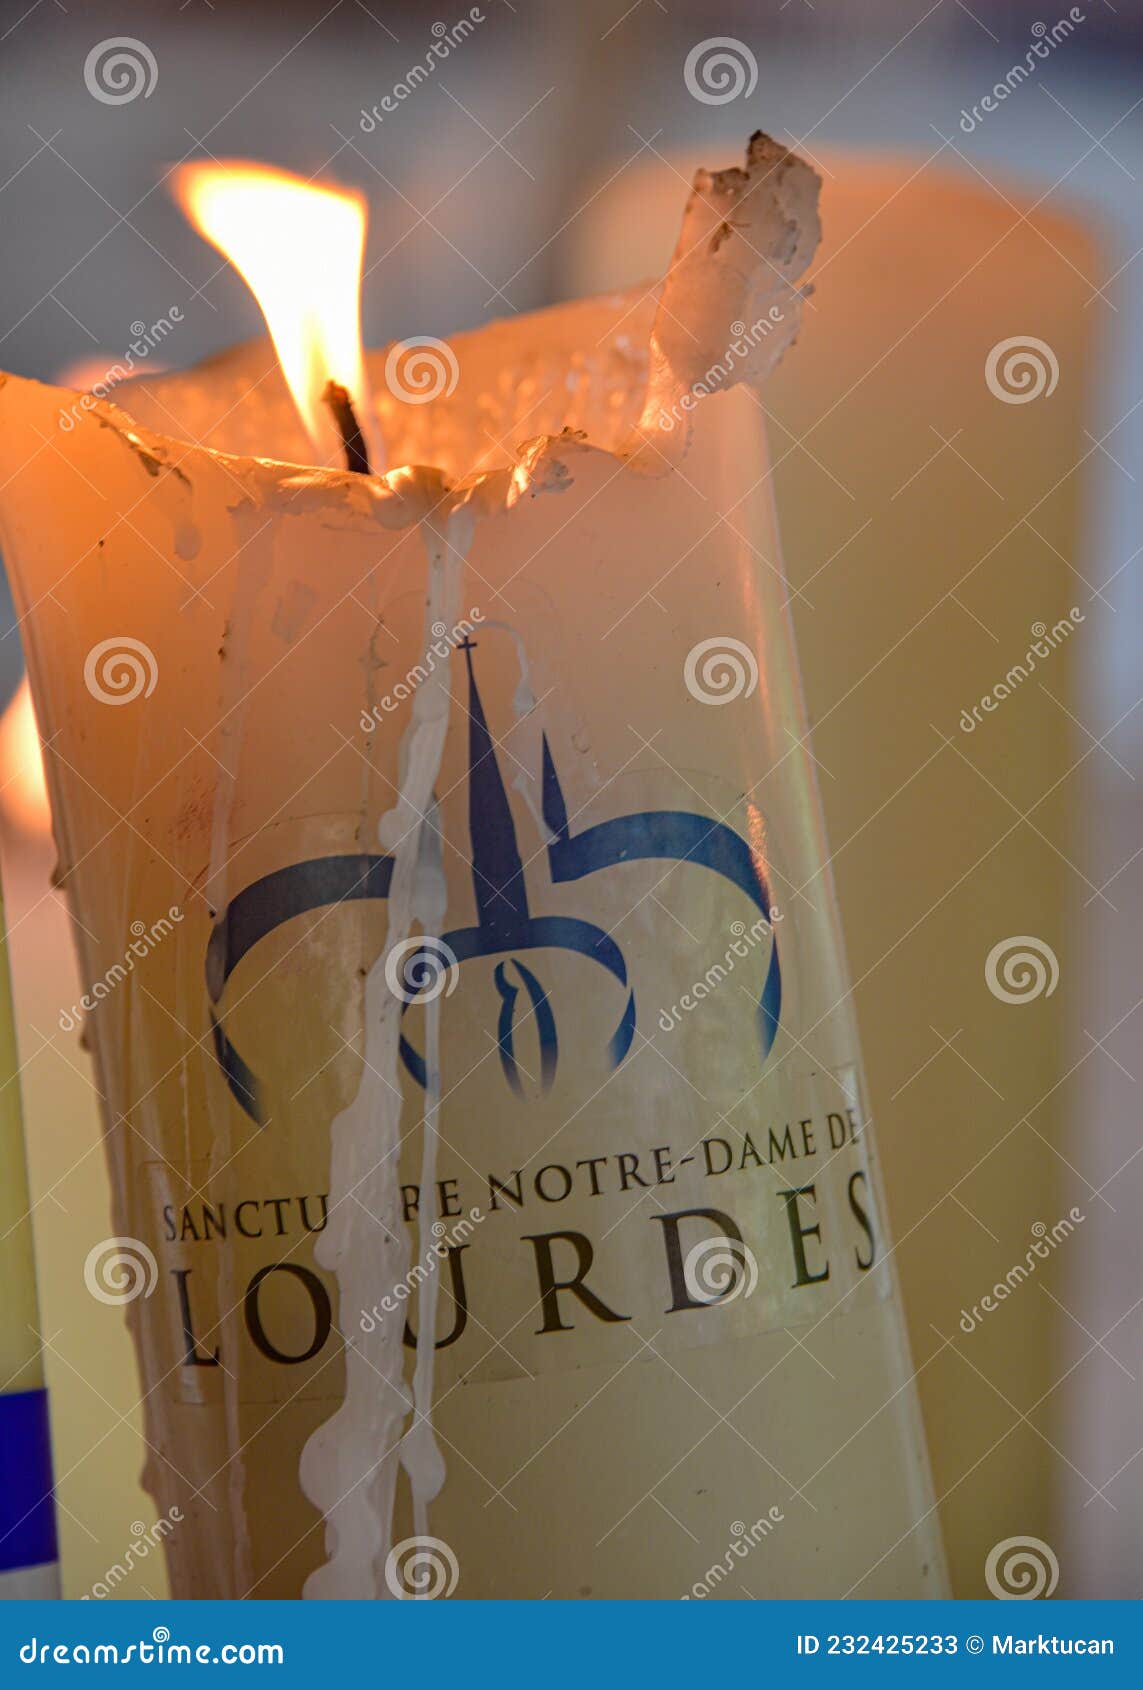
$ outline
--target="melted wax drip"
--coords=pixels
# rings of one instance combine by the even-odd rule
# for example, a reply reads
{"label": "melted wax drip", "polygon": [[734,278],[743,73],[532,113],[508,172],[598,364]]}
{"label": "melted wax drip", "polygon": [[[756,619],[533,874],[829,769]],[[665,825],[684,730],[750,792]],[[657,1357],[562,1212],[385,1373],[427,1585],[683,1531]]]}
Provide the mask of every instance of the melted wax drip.
{"label": "melted wax drip", "polygon": [[[379,1285],[390,1293],[408,1274],[410,1253],[399,1203],[397,1172],[401,1108],[398,1047],[401,1001],[390,989],[385,976],[386,959],[426,909],[438,920],[441,881],[423,841],[444,751],[449,709],[448,666],[426,664],[430,676],[417,690],[400,748],[400,785],[397,804],[378,824],[379,842],[394,857],[386,945],[365,980],[365,1061],[357,1095],[331,1126],[330,1220],[314,1251],[320,1264],[336,1273],[346,1358],[346,1394],[338,1411],[309,1438],[300,1460],[302,1489],[324,1515],[328,1561],[308,1577],[303,1593],[307,1598],[374,1599],[390,1594],[384,1577],[399,1464],[410,1474],[416,1511],[421,1518],[445,1475],[430,1427],[434,1317],[432,1284],[421,1312],[413,1395],[405,1384],[402,1322],[382,1322],[368,1335],[355,1329],[356,1312],[375,1302]],[[472,518],[463,508],[450,514],[442,534],[426,516],[421,523],[428,553],[429,583],[426,624],[456,625],[461,568],[471,540]],[[425,1166],[434,1169],[439,1082],[426,1096]],[[427,1006],[431,1069],[439,1066],[435,1004]],[[402,1428],[411,1407],[416,1415],[408,1446]]]}
{"label": "melted wax drip", "polygon": [[[413,1388],[414,1421],[401,1442],[401,1463],[409,1478],[412,1492],[415,1535],[428,1536],[428,1504],[438,1495],[446,1476],[444,1461],[434,1436],[431,1422],[439,1273],[429,1259],[434,1241],[429,1204],[420,1204],[418,1234],[421,1266],[429,1268],[418,1292],[418,1328]],[[414,884],[413,916],[420,924],[429,948],[445,926],[447,891],[443,869],[439,815],[435,800],[419,829],[418,860]],[[433,990],[426,1003],[425,1091],[421,1177],[421,1191],[426,1194],[436,1190],[439,1113],[441,1098],[440,1047],[441,991]]]}

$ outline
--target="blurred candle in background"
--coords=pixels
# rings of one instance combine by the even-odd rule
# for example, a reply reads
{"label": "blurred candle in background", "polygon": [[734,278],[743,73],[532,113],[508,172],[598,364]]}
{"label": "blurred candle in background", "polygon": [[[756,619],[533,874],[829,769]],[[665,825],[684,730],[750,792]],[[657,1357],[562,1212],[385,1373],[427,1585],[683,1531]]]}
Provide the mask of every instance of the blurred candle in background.
{"label": "blurred candle in background", "polygon": [[[986,1555],[998,1538],[1024,1532],[1064,1547],[1073,1524],[1054,1486],[1067,1436],[1054,1386],[1085,1339],[1040,1284],[1067,1302],[1068,1253],[1038,1272],[1039,1285],[969,1335],[959,1328],[962,1302],[974,1303],[1072,1203],[1099,1210],[1074,1141],[1082,1111],[1067,1037],[1077,1018],[1078,946],[1091,887],[1068,860],[1087,802],[1079,700],[1080,650],[1107,636],[1113,613],[1089,588],[1084,504],[1093,449],[1084,436],[1095,379],[1093,289],[1108,266],[1082,214],[1035,204],[1018,188],[912,160],[829,151],[821,155],[823,239],[799,344],[762,395],[818,768],[935,1478],[956,1596],[983,1597]],[[694,153],[629,169],[580,219],[568,287],[587,290],[631,283],[651,271]],[[998,941],[1033,934],[1058,957],[1059,989],[1025,1005],[1002,1003],[988,990],[984,963]],[[1086,620],[971,736],[959,726],[962,713],[1023,660],[1039,623],[1050,628],[1076,605]],[[995,347],[1014,339],[1029,351],[1029,399],[1005,385]]]}
{"label": "blurred candle in background", "polygon": [[[85,1282],[86,1258],[111,1238],[110,1193],[103,1151],[97,1085],[74,1011],[82,993],[69,913],[52,880],[57,862],[39,737],[26,676],[0,716],[0,853],[12,1001],[20,1063],[19,1076],[2,1095],[14,1097],[15,1124],[7,1129],[14,1144],[19,1131],[20,1095],[36,1196],[35,1212],[20,1233],[20,1245],[35,1243],[40,1305],[47,1311],[43,1352],[36,1364],[47,1381],[56,1475],[64,1493],[56,1518],[64,1596],[77,1597],[95,1587],[130,1543],[137,1546],[155,1511],[139,1480],[143,1460],[137,1363],[122,1314],[92,1298]],[[86,392],[104,383],[115,359],[97,354],[66,367],[61,376]],[[145,1570],[116,1589],[123,1597],[161,1595],[166,1591],[165,1566],[156,1552]],[[12,1179],[11,1202],[17,1202],[18,1180]]]}
{"label": "blurred candle in background", "polygon": [[41,1348],[29,1192],[25,1163],[20,1101],[20,1081],[6,949],[3,936],[3,908],[0,902],[0,1599],[45,1598],[59,1595],[50,1431]]}

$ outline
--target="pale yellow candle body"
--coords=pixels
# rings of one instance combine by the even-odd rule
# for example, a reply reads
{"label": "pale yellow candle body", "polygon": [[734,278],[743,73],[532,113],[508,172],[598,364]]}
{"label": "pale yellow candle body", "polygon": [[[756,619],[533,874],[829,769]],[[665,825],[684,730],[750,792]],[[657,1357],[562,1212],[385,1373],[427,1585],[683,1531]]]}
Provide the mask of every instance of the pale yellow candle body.
{"label": "pale yellow candle body", "polygon": [[[683,466],[650,476],[606,450],[630,420],[638,320],[616,301],[548,314],[544,377],[469,412],[413,413],[444,466],[507,455],[495,426],[557,427],[569,411],[604,445],[559,441],[474,492],[472,541],[456,566],[447,627],[426,627],[427,513],[457,504],[427,472],[381,484],[254,464],[155,439],[101,408],[58,430],[71,396],[12,380],[1,393],[4,543],[18,584],[65,876],[89,989],[104,981],[90,1024],[107,1111],[117,1228],[155,1255],[158,1283],[128,1306],[147,1394],[148,1486],[188,1522],[166,1542],[176,1594],[294,1596],[324,1558],[322,1522],[297,1480],[302,1448],[342,1401],[346,1342],[377,1379],[376,1444],[337,1453],[347,1485],[371,1485],[394,1459],[406,1411],[385,1368],[432,1286],[439,1304],[432,1421],[446,1476],[428,1520],[459,1596],[942,1595],[942,1560],[814,788],[756,409],[728,395],[702,405]],[[419,1190],[428,1012],[416,1002],[401,1019],[401,1057],[376,1083],[401,1089],[400,1154],[369,1175],[384,1204],[354,1218],[361,1306],[347,1307],[314,1245],[366,1189],[330,1193],[330,1121],[358,1095],[370,1049],[365,982],[393,945],[388,894],[404,838],[383,846],[377,827],[397,802],[409,716],[438,665],[447,668],[447,722],[431,827],[446,885],[439,1019],[442,1100],[434,1191]],[[466,382],[503,363],[503,329],[467,340]],[[402,1477],[389,1538],[413,1531]],[[141,922],[147,954],[112,978]],[[119,648],[136,662],[125,683],[102,664]],[[566,347],[588,347],[569,386]]]}

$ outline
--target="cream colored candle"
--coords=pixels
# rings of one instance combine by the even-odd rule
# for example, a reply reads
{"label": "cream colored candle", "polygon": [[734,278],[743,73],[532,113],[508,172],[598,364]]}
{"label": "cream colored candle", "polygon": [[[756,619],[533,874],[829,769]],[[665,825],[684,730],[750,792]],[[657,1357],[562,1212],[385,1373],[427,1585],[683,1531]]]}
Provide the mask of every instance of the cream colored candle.
{"label": "cream colored candle", "polygon": [[[63,435],[70,498],[49,532],[34,445],[73,397],[10,379],[2,393],[5,544],[16,565],[68,893],[83,916],[84,975],[104,978],[131,921],[169,915],[171,932],[92,1015],[120,1230],[143,1240],[159,1262],[159,1289],[130,1307],[147,1390],[150,1488],[189,1521],[167,1544],[177,1594],[576,1596],[942,1594],[941,1560],[793,660],[761,430],[748,400],[708,390],[756,377],[797,325],[796,281],[813,245],[796,163],[762,143],[743,170],[701,181],[654,326],[654,301],[588,302],[454,341],[461,381],[446,404],[379,416],[396,457],[441,467],[370,478],[251,462],[167,440],[99,405]],[[542,437],[506,468],[448,483],[505,450],[523,416]],[[182,419],[217,404],[202,380],[182,385]],[[668,331],[671,314],[691,321],[697,368]],[[718,339],[734,376],[706,379]],[[240,359],[213,372],[224,391],[247,368]]]}

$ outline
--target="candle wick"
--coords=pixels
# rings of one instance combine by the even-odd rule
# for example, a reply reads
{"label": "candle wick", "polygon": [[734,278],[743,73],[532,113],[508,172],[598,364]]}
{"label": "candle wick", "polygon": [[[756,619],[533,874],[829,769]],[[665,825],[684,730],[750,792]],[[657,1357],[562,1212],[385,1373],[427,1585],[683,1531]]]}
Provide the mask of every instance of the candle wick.
{"label": "candle wick", "polygon": [[323,401],[329,408],[339,433],[347,469],[353,473],[371,474],[367,448],[348,389],[330,379],[323,392]]}

